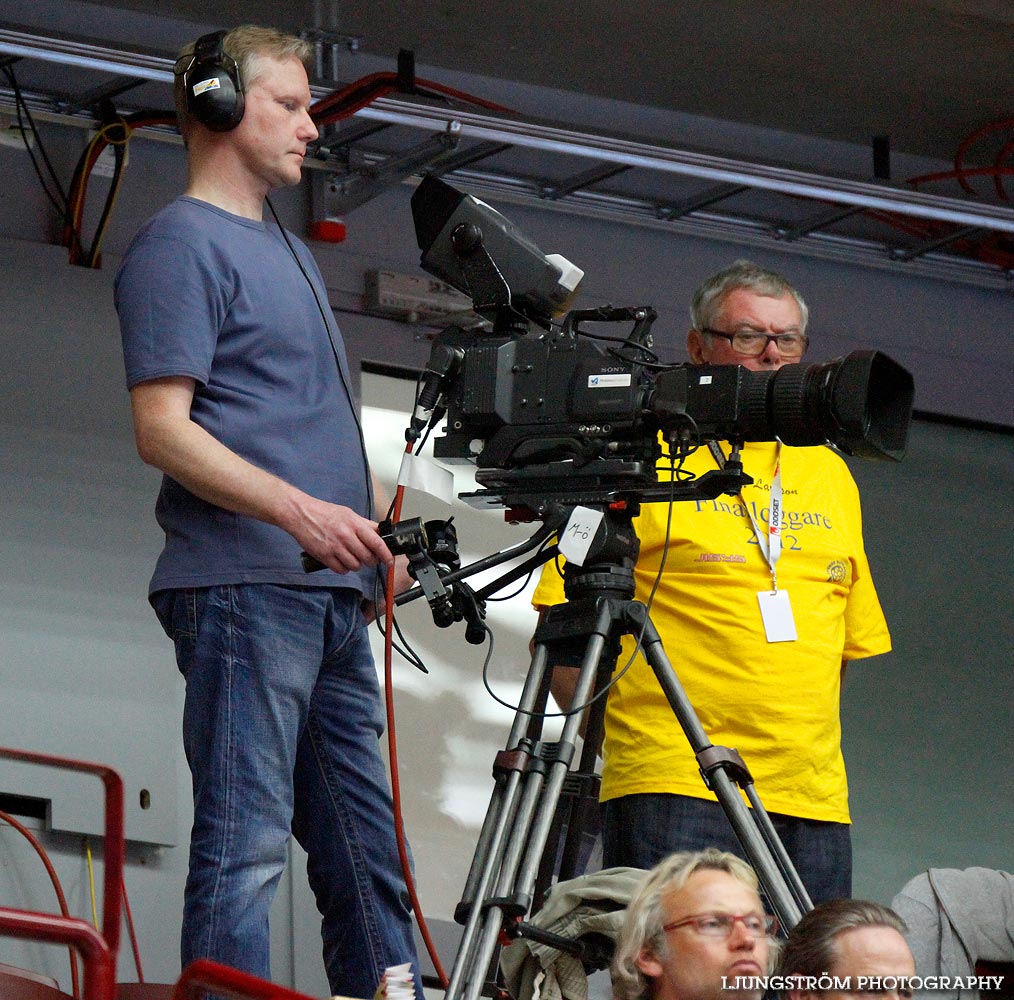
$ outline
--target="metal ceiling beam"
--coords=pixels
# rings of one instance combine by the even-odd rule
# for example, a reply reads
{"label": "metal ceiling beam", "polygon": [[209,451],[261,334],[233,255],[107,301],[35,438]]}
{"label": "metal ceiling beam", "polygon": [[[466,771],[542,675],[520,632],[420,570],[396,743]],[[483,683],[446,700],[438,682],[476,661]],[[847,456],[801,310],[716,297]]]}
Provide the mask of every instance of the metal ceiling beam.
{"label": "metal ceiling beam", "polygon": [[865,209],[854,207],[847,207],[818,215],[798,225],[790,227],[783,227],[776,230],[774,234],[777,238],[790,242],[794,241],[817,230],[825,228],[862,212]]}
{"label": "metal ceiling beam", "polygon": [[976,235],[979,231],[977,227],[965,227],[935,239],[925,241],[916,246],[906,250],[898,249],[892,251],[892,256],[897,260],[905,262],[913,260],[945,245]]}
{"label": "metal ceiling beam", "polygon": [[411,149],[391,155],[361,170],[336,179],[329,188],[324,199],[328,216],[343,216],[359,206],[374,199],[385,191],[420,171],[428,164],[454,148],[456,140],[447,133],[434,133]]}
{"label": "metal ceiling beam", "polygon": [[624,165],[606,164],[600,164],[560,182],[546,182],[543,186],[544,197],[551,200],[556,200],[610,178],[631,168]]}
{"label": "metal ceiling beam", "polygon": [[[460,135],[663,172],[669,172],[837,203],[896,212],[915,217],[1014,233],[1014,209],[982,204],[873,183],[744,161],[602,134],[593,134],[559,126],[500,117],[493,114],[431,105],[422,100],[388,96],[379,99],[357,112],[357,117],[434,131],[444,129]],[[173,62],[169,59],[0,28],[0,52],[21,56],[171,83]],[[314,87],[314,97],[324,96],[328,91]]]}
{"label": "metal ceiling beam", "polygon": [[[613,164],[615,170],[633,167],[713,180],[719,183],[827,201],[851,207],[840,215],[872,208],[969,227],[1014,233],[1014,209],[939,196],[906,189],[760,164],[601,134],[587,133],[551,124],[523,121],[435,105],[416,97],[387,96],[356,112],[358,119],[446,133],[446,137],[479,139],[481,155],[509,146],[526,147]],[[702,237],[747,244],[786,245],[770,227],[755,221],[694,211],[685,219],[669,220],[659,217],[658,209],[635,198],[579,190],[553,201],[527,179],[502,175],[474,175],[466,169],[459,175],[473,186],[506,200],[636,225],[668,228]],[[794,249],[808,255],[884,267],[903,267],[910,273],[1014,291],[1013,271],[973,260],[929,253],[930,247],[919,247],[919,258],[900,260],[892,249],[865,241],[824,234],[791,231]],[[173,60],[0,28],[0,54],[71,65],[171,85]],[[152,139],[178,140],[176,134],[144,130]],[[441,160],[460,158],[464,167],[468,152],[445,153]],[[331,92],[321,87],[310,88],[317,100]],[[62,121],[60,114],[39,114],[41,120]],[[308,160],[306,166],[328,170],[325,162]],[[450,169],[441,161],[441,172]]]}
{"label": "metal ceiling beam", "polygon": [[328,154],[391,127],[385,123],[369,122],[362,120],[346,120],[332,131],[327,132],[326,136],[308,146],[308,155],[317,155],[322,152]]}
{"label": "metal ceiling beam", "polygon": [[657,214],[660,219],[671,220],[685,216],[726,199],[747,190],[747,186],[741,185],[722,184],[710,188],[696,196],[676,203],[662,205],[658,207]]}
{"label": "metal ceiling beam", "polygon": [[173,60],[161,57],[137,53],[47,36],[41,36],[0,27],[0,52],[8,54],[87,69],[109,72],[116,75],[126,75],[171,84],[173,79]]}
{"label": "metal ceiling beam", "polygon": [[484,142],[476,144],[443,156],[439,160],[430,164],[430,172],[434,173],[439,176],[457,170],[493,156],[510,148],[508,144]]}
{"label": "metal ceiling beam", "polygon": [[570,201],[539,200],[537,187],[532,182],[464,170],[460,176],[461,185],[477,195],[497,201],[529,206],[536,204],[545,209],[577,214],[586,217],[679,233],[694,237],[797,254],[923,277],[1014,293],[1014,272],[970,258],[929,254],[906,261],[897,260],[890,249],[867,240],[814,231],[789,244],[775,239],[768,223],[703,211],[672,220],[659,219],[656,205],[646,201],[590,191],[576,193]]}
{"label": "metal ceiling beam", "polygon": [[1014,209],[970,202],[846,178],[835,178],[798,170],[738,160],[600,134],[585,133],[563,127],[500,118],[494,115],[436,107],[384,96],[358,112],[361,116],[389,123],[434,129],[447,128],[466,136],[627,165],[832,202],[889,211],[917,217],[1014,233]]}

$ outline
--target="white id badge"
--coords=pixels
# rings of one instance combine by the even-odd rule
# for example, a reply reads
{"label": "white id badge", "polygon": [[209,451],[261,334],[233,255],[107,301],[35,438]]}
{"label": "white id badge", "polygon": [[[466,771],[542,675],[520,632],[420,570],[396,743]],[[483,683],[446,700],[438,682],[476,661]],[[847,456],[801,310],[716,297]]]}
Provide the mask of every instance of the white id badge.
{"label": "white id badge", "polygon": [[797,635],[788,594],[786,590],[761,592],[757,595],[767,640],[772,643],[776,642],[793,641],[797,640]]}
{"label": "white id badge", "polygon": [[581,506],[576,506],[566,527],[559,535],[559,550],[569,562],[579,566],[583,564],[603,517],[604,513]]}

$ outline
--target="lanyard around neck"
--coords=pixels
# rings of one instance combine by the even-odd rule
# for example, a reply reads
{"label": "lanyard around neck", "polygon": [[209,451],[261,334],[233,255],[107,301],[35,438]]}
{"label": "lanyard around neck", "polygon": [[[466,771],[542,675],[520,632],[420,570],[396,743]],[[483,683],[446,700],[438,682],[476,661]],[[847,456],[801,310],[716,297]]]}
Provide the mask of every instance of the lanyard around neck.
{"label": "lanyard around neck", "polygon": [[[777,591],[777,581],[776,566],[782,551],[783,492],[780,462],[781,441],[776,445],[775,467],[771,484],[770,497],[767,526],[765,531],[754,516],[753,511],[740,492],[739,496],[753,527],[759,548],[771,571],[773,591]],[[710,440],[708,446],[720,469],[724,468],[727,459],[717,441]]]}

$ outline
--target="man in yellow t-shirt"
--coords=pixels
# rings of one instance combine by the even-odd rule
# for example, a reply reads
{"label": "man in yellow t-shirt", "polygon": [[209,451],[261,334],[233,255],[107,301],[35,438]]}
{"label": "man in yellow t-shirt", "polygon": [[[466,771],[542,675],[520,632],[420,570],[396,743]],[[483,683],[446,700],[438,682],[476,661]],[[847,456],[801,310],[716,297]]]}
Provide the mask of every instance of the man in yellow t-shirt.
{"label": "man in yellow t-shirt", "polygon": [[[752,773],[758,793],[814,902],[851,895],[851,849],[846,775],[840,745],[840,685],[845,662],[889,651],[890,639],[864,551],[858,490],[843,460],[828,447],[788,448],[775,441],[744,445],[743,470],[755,480],[735,497],[674,503],[664,566],[650,612],[674,669],[712,744],[737,748]],[[602,791],[603,865],[650,868],[671,852],[713,846],[743,854],[721,806],[703,784],[691,748],[649,666],[639,655],[610,693],[606,712]],[[704,283],[694,296],[687,347],[693,364],[738,364],[757,372],[800,361],[806,348],[807,308],[801,296],[779,275],[739,260]],[[660,570],[666,541],[667,503],[645,503],[633,523],[642,544],[635,570],[636,598],[646,602]],[[721,465],[730,452],[728,443],[714,442],[693,452],[683,467],[699,476]],[[532,601],[541,609],[563,601],[562,581],[554,564],[548,564]],[[576,670],[560,667],[554,672],[553,694],[564,706],[570,703]],[[780,547],[768,531],[773,503],[782,509]],[[628,636],[618,663],[626,664],[634,643]]]}

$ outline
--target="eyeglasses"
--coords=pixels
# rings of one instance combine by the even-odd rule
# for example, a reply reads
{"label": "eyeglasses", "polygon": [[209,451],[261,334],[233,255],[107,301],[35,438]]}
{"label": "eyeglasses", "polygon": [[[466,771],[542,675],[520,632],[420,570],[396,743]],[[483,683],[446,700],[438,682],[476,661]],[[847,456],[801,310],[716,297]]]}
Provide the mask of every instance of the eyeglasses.
{"label": "eyeglasses", "polygon": [[694,915],[663,926],[662,930],[666,932],[689,926],[699,935],[716,938],[729,938],[736,923],[741,922],[751,937],[760,938],[775,934],[778,928],[778,919],[771,915],[750,914],[742,915],[708,913]]}
{"label": "eyeglasses", "polygon": [[783,357],[789,358],[802,356],[808,345],[808,337],[799,333],[788,332],[774,335],[750,330],[738,331],[732,334],[705,327],[700,332],[728,340],[734,351],[745,356],[759,357],[764,353],[770,341],[774,341]]}

